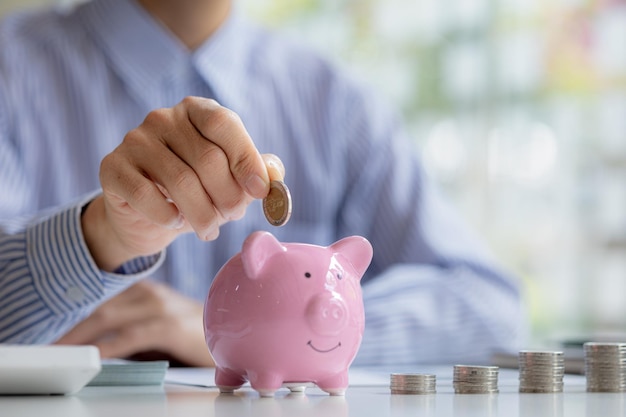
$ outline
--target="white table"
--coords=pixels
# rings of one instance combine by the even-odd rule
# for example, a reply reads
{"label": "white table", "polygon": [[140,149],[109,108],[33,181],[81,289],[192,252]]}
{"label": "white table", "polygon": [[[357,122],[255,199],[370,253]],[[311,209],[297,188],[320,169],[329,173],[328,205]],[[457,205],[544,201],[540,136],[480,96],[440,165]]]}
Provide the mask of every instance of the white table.
{"label": "white table", "polygon": [[586,393],[584,377],[567,375],[564,392],[557,394],[518,394],[517,371],[501,369],[498,394],[482,395],[455,395],[452,388],[452,366],[445,367],[410,369],[411,372],[437,373],[437,393],[430,395],[389,395],[389,373],[408,370],[374,370],[352,369],[351,384],[345,397],[332,397],[314,387],[308,388],[305,394],[292,394],[287,390],[279,390],[274,398],[262,398],[248,386],[232,394],[220,394],[212,384],[212,370],[174,370],[168,379],[185,379],[185,372],[189,373],[189,381],[205,381],[207,386],[189,386],[167,383],[161,387],[87,387],[73,396],[0,396],[0,417],[7,417],[85,417],[98,416],[123,417],[127,416],[150,417],[173,416],[188,417],[203,416],[250,416],[259,417],[290,416],[322,416],[326,417],[369,416],[375,417],[394,416],[428,417],[433,416],[504,416],[508,417],[523,416],[541,417],[576,416],[600,417],[626,416],[626,393]]}

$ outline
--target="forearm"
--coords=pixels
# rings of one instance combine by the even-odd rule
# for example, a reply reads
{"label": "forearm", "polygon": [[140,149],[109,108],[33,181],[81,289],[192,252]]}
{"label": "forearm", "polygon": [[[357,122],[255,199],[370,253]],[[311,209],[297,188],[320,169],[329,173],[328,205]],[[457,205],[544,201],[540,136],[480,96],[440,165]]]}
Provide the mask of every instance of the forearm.
{"label": "forearm", "polygon": [[355,362],[363,365],[467,362],[485,363],[494,351],[514,351],[519,348],[526,334],[523,312],[518,291],[495,272],[468,265],[459,265],[448,268],[440,268],[433,266],[407,265],[393,268],[365,285],[364,292],[366,315],[366,328],[362,346]]}
{"label": "forearm", "polygon": [[0,231],[0,342],[23,343],[47,343],[53,341],[87,315],[103,300],[117,293],[157,268],[163,255],[137,259],[124,266],[124,274],[112,274],[104,272],[97,267],[84,240],[81,227],[81,211],[84,201],[46,217],[34,219],[19,227],[13,221],[12,232]]}

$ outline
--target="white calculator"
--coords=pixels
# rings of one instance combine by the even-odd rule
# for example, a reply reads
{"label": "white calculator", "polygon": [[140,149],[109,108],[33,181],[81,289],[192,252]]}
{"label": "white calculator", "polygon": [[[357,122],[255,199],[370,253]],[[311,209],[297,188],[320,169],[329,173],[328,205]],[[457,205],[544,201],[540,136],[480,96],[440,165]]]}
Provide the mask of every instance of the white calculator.
{"label": "white calculator", "polygon": [[0,345],[0,395],[25,394],[71,394],[77,392],[92,380],[99,373],[101,366],[99,351],[95,346],[60,346],[4,345]]}

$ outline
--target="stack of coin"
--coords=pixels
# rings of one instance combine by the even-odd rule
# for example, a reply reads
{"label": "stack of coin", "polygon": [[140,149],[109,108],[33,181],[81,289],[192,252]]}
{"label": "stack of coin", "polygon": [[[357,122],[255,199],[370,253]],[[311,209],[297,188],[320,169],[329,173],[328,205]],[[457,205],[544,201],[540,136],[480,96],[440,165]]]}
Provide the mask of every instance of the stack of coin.
{"label": "stack of coin", "polygon": [[454,365],[453,384],[456,394],[473,394],[498,393],[498,378],[499,368],[496,366],[480,366]]}
{"label": "stack of coin", "polygon": [[585,358],[585,370],[588,392],[626,392],[626,343],[596,343],[590,342],[584,344]]}
{"label": "stack of coin", "polygon": [[519,392],[524,393],[554,393],[563,391],[564,363],[563,352],[557,351],[519,351]]}
{"label": "stack of coin", "polygon": [[390,376],[390,384],[391,394],[430,394],[436,392],[436,376],[432,374],[402,373],[392,373]]}

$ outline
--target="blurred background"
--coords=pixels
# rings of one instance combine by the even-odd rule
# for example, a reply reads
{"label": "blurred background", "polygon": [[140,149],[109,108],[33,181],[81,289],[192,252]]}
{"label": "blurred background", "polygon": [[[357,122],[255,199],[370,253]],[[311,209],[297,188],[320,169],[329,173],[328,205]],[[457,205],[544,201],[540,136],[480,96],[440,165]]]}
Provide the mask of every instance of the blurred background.
{"label": "blurred background", "polygon": [[[536,346],[559,339],[626,333],[626,0],[238,0],[242,9],[256,20],[311,46],[364,82],[374,87],[401,111],[430,172],[469,223],[485,237],[504,265],[522,278],[524,294],[532,320],[532,335]],[[0,0],[0,14],[37,5],[71,4],[73,0]]]}

